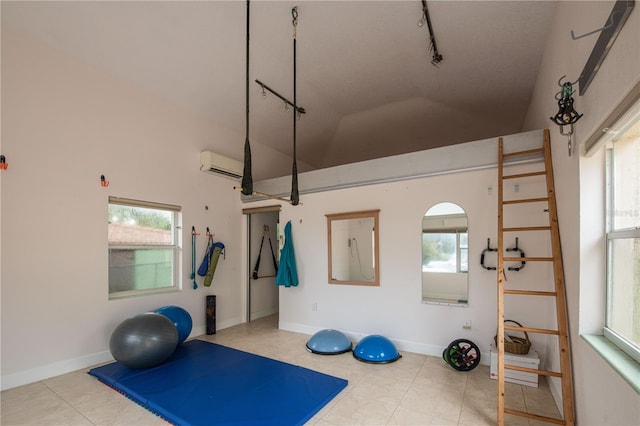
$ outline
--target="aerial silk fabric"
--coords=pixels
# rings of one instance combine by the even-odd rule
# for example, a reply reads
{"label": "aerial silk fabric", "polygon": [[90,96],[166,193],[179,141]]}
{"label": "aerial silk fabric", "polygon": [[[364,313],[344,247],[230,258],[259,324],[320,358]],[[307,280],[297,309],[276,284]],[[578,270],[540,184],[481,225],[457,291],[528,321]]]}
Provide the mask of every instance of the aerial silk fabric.
{"label": "aerial silk fabric", "polygon": [[276,284],[286,286],[284,287],[297,286],[299,282],[298,280],[297,269],[293,244],[291,228],[292,228],[291,221],[289,221],[286,225],[284,230],[285,240],[284,246],[281,252],[280,264],[276,276]]}

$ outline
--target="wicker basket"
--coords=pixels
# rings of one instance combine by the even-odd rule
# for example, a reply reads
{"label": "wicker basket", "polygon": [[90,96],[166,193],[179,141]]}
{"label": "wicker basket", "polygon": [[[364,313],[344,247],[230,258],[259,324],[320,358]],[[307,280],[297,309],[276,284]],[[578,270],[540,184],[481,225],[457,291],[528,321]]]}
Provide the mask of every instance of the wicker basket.
{"label": "wicker basket", "polygon": [[[527,354],[529,351],[531,346],[531,342],[528,335],[526,331],[524,331],[524,338],[505,334],[505,337],[507,337],[512,341],[504,340],[504,351],[510,353],[522,355]],[[504,323],[511,322],[521,327],[523,326],[516,321],[512,320],[504,320]],[[497,348],[497,334],[494,338]]]}

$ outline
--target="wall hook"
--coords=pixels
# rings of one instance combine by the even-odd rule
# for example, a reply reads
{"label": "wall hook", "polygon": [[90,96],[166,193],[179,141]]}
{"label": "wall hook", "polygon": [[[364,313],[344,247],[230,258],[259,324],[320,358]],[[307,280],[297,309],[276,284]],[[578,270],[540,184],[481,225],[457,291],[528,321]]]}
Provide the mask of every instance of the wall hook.
{"label": "wall hook", "polygon": [[487,241],[487,248],[482,251],[480,263],[483,268],[489,270],[495,270],[498,268],[489,266],[485,266],[484,261],[486,252],[496,252],[499,250],[496,248],[491,248],[490,245],[490,238],[488,238]]}
{"label": "wall hook", "polygon": [[100,185],[103,187],[108,187],[110,182],[106,180],[104,175],[101,175],[100,180]]}
{"label": "wall hook", "polygon": [[211,233],[209,227],[206,227],[206,236],[211,237],[215,235],[214,233]]}
{"label": "wall hook", "polygon": [[6,163],[6,158],[4,155],[0,155],[0,169],[2,170],[6,170],[8,167],[8,163]]}
{"label": "wall hook", "polygon": [[605,25],[604,27],[597,29],[581,35],[580,36],[576,36],[573,30],[571,30],[571,36],[573,40],[577,40],[605,30],[613,26],[614,24],[614,19],[617,12],[618,11],[614,11],[610,16],[608,21]]}
{"label": "wall hook", "polygon": [[[524,259],[525,255],[524,251],[519,248],[518,245],[518,237],[516,237],[515,240],[515,247],[513,248],[507,248],[506,251],[509,252],[518,252],[520,253],[520,257]],[[518,267],[514,267],[512,266],[508,267],[508,270],[513,271],[520,271],[526,264],[525,260],[521,260],[521,265]]]}

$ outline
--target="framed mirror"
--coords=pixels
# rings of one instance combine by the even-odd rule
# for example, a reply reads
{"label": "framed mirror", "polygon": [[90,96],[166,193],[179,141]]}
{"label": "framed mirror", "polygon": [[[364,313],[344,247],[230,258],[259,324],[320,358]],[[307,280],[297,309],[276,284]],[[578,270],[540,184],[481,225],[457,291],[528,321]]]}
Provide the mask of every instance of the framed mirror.
{"label": "framed mirror", "polygon": [[328,256],[328,282],[334,284],[360,285],[371,286],[379,286],[379,210],[369,210],[356,212],[333,214],[327,214]]}
{"label": "framed mirror", "polygon": [[466,212],[459,206],[453,203],[444,202],[435,205],[428,210],[422,219],[422,301],[426,303],[434,303],[458,305],[464,306],[468,305],[468,224]]}

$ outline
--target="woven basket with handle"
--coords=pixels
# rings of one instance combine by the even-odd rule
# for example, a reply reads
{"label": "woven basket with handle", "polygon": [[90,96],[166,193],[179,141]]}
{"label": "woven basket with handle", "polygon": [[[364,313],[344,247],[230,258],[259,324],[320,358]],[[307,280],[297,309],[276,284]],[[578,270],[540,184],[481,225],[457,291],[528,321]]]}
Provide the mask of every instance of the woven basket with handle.
{"label": "woven basket with handle", "polygon": [[[531,346],[531,342],[528,335],[526,331],[524,331],[524,338],[505,334],[504,347],[504,351],[515,354],[523,355],[528,353]],[[512,320],[504,320],[504,323],[510,322],[522,327],[522,325],[516,321]],[[493,337],[497,348],[497,335]]]}

